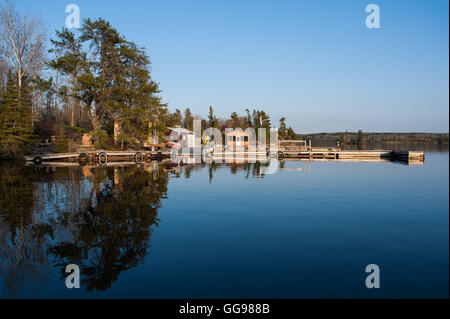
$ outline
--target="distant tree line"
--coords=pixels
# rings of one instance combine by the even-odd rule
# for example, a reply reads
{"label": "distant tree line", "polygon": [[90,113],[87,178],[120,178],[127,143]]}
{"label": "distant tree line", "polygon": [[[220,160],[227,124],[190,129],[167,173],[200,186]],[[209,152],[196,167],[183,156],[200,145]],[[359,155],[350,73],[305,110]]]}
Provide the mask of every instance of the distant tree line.
{"label": "distant tree line", "polygon": [[449,133],[378,133],[364,132],[360,130],[357,132],[351,132],[319,133],[298,135],[297,138],[301,138],[312,141],[313,146],[318,146],[322,147],[335,146],[339,145],[343,149],[369,149],[378,148],[420,150],[448,150],[449,146]]}

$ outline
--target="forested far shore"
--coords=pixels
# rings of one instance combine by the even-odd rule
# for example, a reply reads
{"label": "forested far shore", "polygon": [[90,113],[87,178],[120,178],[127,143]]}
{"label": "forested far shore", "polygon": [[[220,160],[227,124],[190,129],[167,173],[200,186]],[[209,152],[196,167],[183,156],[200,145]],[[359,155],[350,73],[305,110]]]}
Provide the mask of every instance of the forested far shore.
{"label": "forested far shore", "polygon": [[368,149],[379,147],[392,149],[427,150],[442,150],[444,151],[449,149],[449,133],[394,133],[372,132],[344,132],[322,133],[296,134],[297,139],[311,140],[314,146],[335,146],[339,144],[342,148],[353,149],[359,148]]}

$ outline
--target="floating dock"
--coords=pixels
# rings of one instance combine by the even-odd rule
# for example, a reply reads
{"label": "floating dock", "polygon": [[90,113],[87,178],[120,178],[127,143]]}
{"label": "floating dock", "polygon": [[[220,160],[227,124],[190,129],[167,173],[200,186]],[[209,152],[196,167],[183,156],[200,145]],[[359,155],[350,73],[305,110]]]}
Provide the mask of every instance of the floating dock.
{"label": "floating dock", "polygon": [[424,161],[424,152],[389,150],[343,150],[339,147],[312,147],[311,140],[307,141],[303,140],[280,140],[278,143],[278,149],[276,155],[278,159],[290,158],[309,159],[341,159],[373,160],[382,159],[404,161]]}
{"label": "floating dock", "polygon": [[105,165],[110,161],[116,162],[131,161],[138,164],[151,160],[156,160],[170,157],[170,151],[166,150],[152,151],[111,151],[99,150],[97,151],[78,152],[66,153],[50,153],[37,155],[27,156],[24,158],[26,162],[31,162],[38,164],[45,162],[61,161],[76,162],[81,165],[96,164]]}
{"label": "floating dock", "polygon": [[412,151],[379,150],[350,150],[346,151],[330,148],[331,149],[323,148],[313,148],[308,151],[294,151],[290,150],[277,152],[277,159],[292,158],[299,158],[322,159],[386,159],[404,161],[424,161],[424,152]]}

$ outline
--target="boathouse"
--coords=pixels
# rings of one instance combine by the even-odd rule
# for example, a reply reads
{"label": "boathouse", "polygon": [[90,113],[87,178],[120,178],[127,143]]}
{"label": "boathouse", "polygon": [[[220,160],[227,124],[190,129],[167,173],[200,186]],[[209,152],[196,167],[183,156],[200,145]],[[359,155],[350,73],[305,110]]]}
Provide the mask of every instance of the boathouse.
{"label": "boathouse", "polygon": [[169,128],[169,130],[166,134],[165,139],[169,141],[170,142],[178,144],[177,146],[184,148],[191,148],[195,147],[195,143],[194,132],[191,131],[187,129],[179,127],[175,128]]}

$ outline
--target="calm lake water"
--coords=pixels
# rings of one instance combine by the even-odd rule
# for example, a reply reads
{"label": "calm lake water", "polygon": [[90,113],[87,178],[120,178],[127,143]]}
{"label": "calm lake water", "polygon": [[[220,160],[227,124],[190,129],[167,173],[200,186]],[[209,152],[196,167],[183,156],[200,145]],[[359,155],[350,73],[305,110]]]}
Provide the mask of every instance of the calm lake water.
{"label": "calm lake water", "polygon": [[[255,163],[229,164],[201,164],[176,166],[154,163],[141,167],[38,167],[0,166],[0,297],[111,298],[237,298],[256,297],[267,298],[430,297],[449,297],[449,153],[426,153],[424,165],[407,165],[393,162],[289,161],[271,163],[279,169],[273,174],[267,174],[267,164]],[[81,269],[81,289],[67,289],[65,285],[65,266],[76,263]],[[365,285],[365,266],[376,263],[380,268],[381,288],[369,290]]]}

